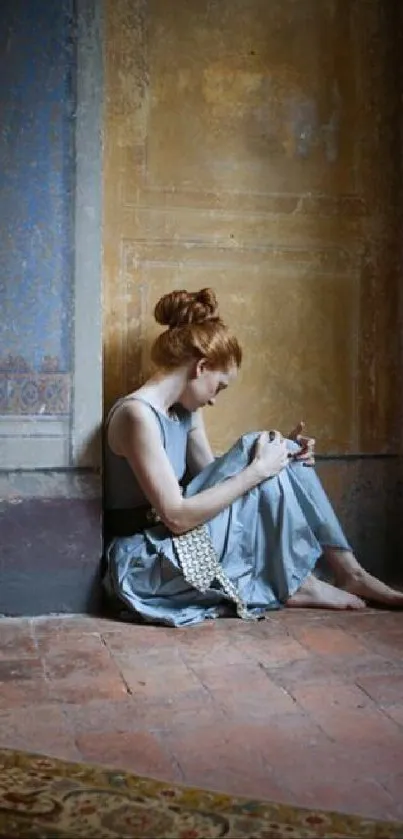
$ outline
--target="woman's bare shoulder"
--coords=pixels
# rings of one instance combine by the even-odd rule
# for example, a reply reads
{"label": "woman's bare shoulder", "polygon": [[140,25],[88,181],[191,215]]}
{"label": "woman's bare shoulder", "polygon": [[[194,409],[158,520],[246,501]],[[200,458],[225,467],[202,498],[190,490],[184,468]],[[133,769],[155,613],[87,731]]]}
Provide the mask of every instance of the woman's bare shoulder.
{"label": "woman's bare shoulder", "polygon": [[123,398],[120,403],[116,407],[109,421],[107,430],[108,442],[112,450],[117,454],[124,454],[126,447],[127,436],[131,436],[134,429],[144,428],[145,429],[154,429],[156,422],[155,417],[146,402],[139,398],[135,394],[131,394]]}

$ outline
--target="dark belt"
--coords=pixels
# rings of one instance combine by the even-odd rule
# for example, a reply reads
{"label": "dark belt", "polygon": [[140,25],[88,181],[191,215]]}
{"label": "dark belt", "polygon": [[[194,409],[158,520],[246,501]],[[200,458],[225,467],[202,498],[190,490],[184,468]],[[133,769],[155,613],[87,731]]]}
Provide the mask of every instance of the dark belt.
{"label": "dark belt", "polygon": [[134,535],[158,524],[155,517],[155,513],[149,505],[145,505],[140,507],[119,509],[106,509],[104,512],[104,529],[108,539],[115,537],[126,537]]}

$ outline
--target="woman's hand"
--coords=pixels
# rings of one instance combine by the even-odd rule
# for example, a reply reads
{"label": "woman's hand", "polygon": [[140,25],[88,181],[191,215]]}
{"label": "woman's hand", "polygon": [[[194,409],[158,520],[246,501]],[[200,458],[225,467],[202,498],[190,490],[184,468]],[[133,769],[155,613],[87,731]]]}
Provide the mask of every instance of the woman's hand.
{"label": "woman's hand", "polygon": [[301,432],[304,431],[305,423],[301,420],[289,435],[289,439],[290,439],[296,442],[300,447],[300,451],[293,454],[291,459],[301,462],[306,466],[315,466],[315,448],[316,442],[314,438],[303,436]]}
{"label": "woman's hand", "polygon": [[276,475],[286,466],[289,460],[286,443],[279,431],[271,432],[265,432],[261,433],[256,443],[253,461],[253,465],[257,471],[261,481],[265,480]]}

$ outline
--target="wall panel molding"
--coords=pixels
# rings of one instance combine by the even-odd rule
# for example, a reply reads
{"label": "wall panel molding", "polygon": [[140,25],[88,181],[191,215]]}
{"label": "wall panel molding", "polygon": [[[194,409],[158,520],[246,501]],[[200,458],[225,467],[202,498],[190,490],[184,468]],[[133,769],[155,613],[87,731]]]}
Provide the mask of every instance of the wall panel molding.
{"label": "wall panel molding", "polygon": [[61,417],[13,416],[0,417],[0,470],[38,468],[38,462],[41,468],[57,468],[64,467],[69,459],[69,445],[70,423],[69,417]]}
{"label": "wall panel molding", "polygon": [[95,0],[77,0],[77,29],[78,33],[77,52],[76,178],[75,217],[74,376],[70,464],[74,466],[97,466],[100,462],[100,425],[102,421],[102,189],[102,113],[103,91],[103,5]]}

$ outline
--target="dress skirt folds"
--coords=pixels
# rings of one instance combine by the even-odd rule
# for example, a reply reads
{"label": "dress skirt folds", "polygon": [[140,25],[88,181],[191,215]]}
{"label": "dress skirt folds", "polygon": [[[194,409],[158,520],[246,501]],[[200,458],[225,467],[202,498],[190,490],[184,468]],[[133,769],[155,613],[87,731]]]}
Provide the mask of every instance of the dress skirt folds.
{"label": "dress skirt folds", "polygon": [[[208,523],[211,539],[225,573],[235,585],[241,598],[256,617],[266,611],[280,608],[298,589],[313,569],[326,546],[349,550],[349,545],[314,469],[293,460],[277,476],[266,480],[243,496]],[[175,551],[171,535],[164,525],[157,524],[136,535],[113,539],[107,550],[106,587],[127,609],[148,622],[177,626],[185,626],[232,612],[232,604],[218,585],[203,593],[190,586],[184,578]],[[241,437],[228,452],[218,458],[191,481],[183,494],[191,496],[227,479],[245,467],[252,459],[258,433],[250,433]],[[289,450],[299,450],[295,443],[287,440]]]}

